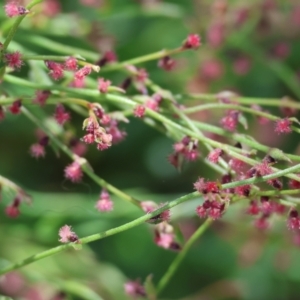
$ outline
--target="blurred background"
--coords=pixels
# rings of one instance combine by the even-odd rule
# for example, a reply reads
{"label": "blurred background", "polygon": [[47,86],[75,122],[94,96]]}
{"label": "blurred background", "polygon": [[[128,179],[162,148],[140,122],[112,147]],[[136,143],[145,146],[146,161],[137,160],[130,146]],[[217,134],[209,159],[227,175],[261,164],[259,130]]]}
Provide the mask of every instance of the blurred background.
{"label": "blurred background", "polygon": [[[106,51],[114,50],[120,62],[159,50],[179,47],[190,32],[201,35],[202,45],[198,51],[189,51],[173,57],[176,62],[174,69],[168,72],[158,67],[157,60],[142,64],[153,81],[176,94],[201,93],[214,93],[229,90],[251,97],[281,98],[285,96],[300,100],[300,1],[276,0],[170,0],[166,1],[152,0],[46,0],[34,9],[37,13],[26,18],[17,33],[11,48],[43,55],[67,55],[55,49],[54,42],[92,52],[97,60]],[[71,225],[80,237],[109,229],[128,222],[141,215],[138,209],[113,196],[115,211],[100,214],[94,207],[101,189],[85,176],[82,183],[75,185],[65,180],[63,170],[71,161],[61,152],[59,156],[48,147],[46,158],[37,160],[30,156],[29,147],[36,142],[35,126],[22,115],[15,116],[7,113],[6,118],[0,124],[0,173],[25,189],[34,198],[31,206],[23,205],[18,219],[9,219],[3,212],[15,195],[5,189],[0,204],[0,266],[18,261],[30,255],[58,245],[58,229],[65,224]],[[300,269],[300,251],[294,244],[283,218],[272,219],[272,227],[265,232],[253,227],[253,218],[245,216],[245,203],[231,207],[222,220],[216,222],[193,247],[159,299],[183,299],[187,300],[226,299],[299,299]],[[67,251],[40,261],[0,278],[0,294],[8,295],[15,299],[64,299],[55,297],[66,295],[66,299],[128,299],[123,290],[124,282],[138,278],[143,282],[149,274],[153,274],[153,282],[157,283],[177,254],[157,247],[153,241],[153,226],[146,224],[125,232],[84,246],[82,251]],[[167,157],[172,151],[173,141],[138,120],[130,118],[130,123],[120,125],[127,133],[126,140],[101,153],[89,146],[86,156],[98,175],[125,192],[142,200],[152,200],[158,203],[166,202],[193,191],[193,182],[200,176],[213,179],[217,176],[201,162],[186,164],[180,173],[168,163]],[[298,153],[298,138],[292,134],[287,137],[275,135],[273,123],[262,126],[253,118],[249,118],[249,133],[268,146],[279,147],[290,153]],[[178,224],[185,238],[189,237],[202,222],[194,212],[200,200],[194,200],[172,209],[172,223]],[[0,85],[1,93],[14,96],[33,95],[34,91],[21,88],[4,82]],[[82,116],[72,112],[72,122],[65,127],[69,135],[82,136]],[[194,114],[194,119],[218,125],[223,112]],[[13,21],[6,18],[1,9],[0,38],[2,42]],[[119,71],[102,74],[116,85],[120,85],[127,76]],[[34,79],[33,66],[26,64],[16,76]],[[201,104],[185,95],[180,101],[187,106]],[[42,110],[50,117],[53,113],[54,107],[49,106]],[[282,112],[268,107],[269,112],[282,116]],[[132,87],[127,93],[136,94]]]}

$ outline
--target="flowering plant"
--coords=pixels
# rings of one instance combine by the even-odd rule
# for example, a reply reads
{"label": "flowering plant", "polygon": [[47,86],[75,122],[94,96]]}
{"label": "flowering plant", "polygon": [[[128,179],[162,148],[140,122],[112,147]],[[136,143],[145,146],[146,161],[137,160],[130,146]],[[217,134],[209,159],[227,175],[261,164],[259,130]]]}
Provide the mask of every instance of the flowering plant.
{"label": "flowering plant", "polygon": [[[298,114],[300,94],[299,82],[293,62],[299,63],[299,58],[292,53],[297,44],[294,40],[300,33],[300,6],[267,0],[255,2],[241,7],[224,0],[216,0],[211,3],[178,4],[159,1],[140,1],[134,4],[119,2],[126,12],[121,17],[114,1],[82,0],[70,3],[56,0],[34,0],[29,1],[6,1],[3,9],[0,51],[0,74],[1,86],[0,109],[1,155],[4,167],[0,171],[0,185],[3,195],[0,231],[6,244],[0,251],[0,293],[19,299],[118,299],[133,298],[161,299],[161,294],[171,297],[185,296],[196,292],[200,294],[186,299],[199,299],[213,293],[203,287],[217,284],[225,277],[224,290],[229,293],[230,261],[237,265],[237,254],[244,255],[243,262],[255,261],[263,251],[260,242],[284,232],[289,236],[288,249],[300,244],[300,217],[298,213],[300,186],[300,160],[297,137],[300,132]],[[178,270],[189,257],[202,266],[216,268],[216,272],[202,272],[200,278],[211,275],[197,290],[198,277],[194,285]],[[271,291],[260,294],[241,288],[233,281],[238,300],[246,294],[252,299],[275,297]],[[272,38],[281,27],[285,18],[290,18],[292,29],[282,28],[282,35],[290,44]],[[195,24],[186,29],[182,20],[194,9]],[[169,42],[167,32],[160,36],[164,21],[171,25]],[[191,263],[185,270],[193,278],[199,275]],[[24,155],[28,165],[18,166],[20,154]],[[246,233],[242,243],[229,235],[234,231],[240,238]],[[202,251],[200,256],[189,254],[197,247]],[[235,279],[241,280],[240,270],[236,265]],[[153,18],[157,18],[160,27],[153,29]],[[136,264],[145,259],[150,260],[139,268]],[[185,282],[174,289],[172,281]],[[203,23],[195,21],[198,14],[204,17]],[[74,279],[62,282],[69,273]],[[236,251],[228,250],[228,245],[235,245]],[[210,21],[204,15],[205,8],[209,12]],[[147,34],[153,38],[153,46],[147,39]],[[35,254],[23,260],[25,253]],[[138,231],[126,232],[140,225]],[[56,272],[60,280],[51,279]],[[245,281],[251,286],[250,274]],[[281,268],[292,268],[287,262]],[[195,245],[201,235],[202,244]],[[141,23],[144,32],[135,26]],[[252,232],[261,236],[249,237]],[[52,263],[45,263],[48,256]]]}

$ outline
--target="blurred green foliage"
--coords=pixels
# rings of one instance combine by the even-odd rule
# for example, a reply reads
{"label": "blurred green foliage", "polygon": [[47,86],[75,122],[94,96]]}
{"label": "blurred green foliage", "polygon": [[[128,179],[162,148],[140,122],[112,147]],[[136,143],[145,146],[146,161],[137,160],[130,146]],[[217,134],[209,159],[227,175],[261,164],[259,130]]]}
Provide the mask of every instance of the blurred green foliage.
{"label": "blurred green foliage", "polygon": [[[199,51],[184,53],[178,57],[180,68],[171,73],[158,69],[156,61],[143,64],[153,81],[177,94],[200,89],[203,84],[199,78],[202,63],[211,57],[216,58],[224,64],[223,76],[210,83],[205,91],[214,92],[232,88],[247,96],[268,97],[297,96],[266,63],[262,64],[250,51],[251,69],[244,77],[234,73],[232,66],[237,50],[226,39],[221,48],[212,49],[207,46],[205,35],[212,16],[210,8],[213,1],[162,1],[152,8],[142,5],[142,1],[106,0],[97,8],[85,6],[74,0],[61,1],[62,13],[50,18],[39,16],[25,19],[10,48],[41,54],[61,54],[44,43],[33,42],[36,36],[92,52],[96,59],[106,47],[113,47],[121,61],[163,49],[178,47],[189,32],[198,32],[203,38],[203,46]],[[8,219],[3,211],[13,195],[4,192],[0,207],[0,265],[18,261],[30,255],[58,245],[58,229],[65,224],[71,224],[80,237],[109,229],[132,220],[141,214],[136,209],[114,197],[115,210],[108,214],[99,214],[94,208],[100,189],[86,177],[79,186],[65,181],[62,169],[71,162],[62,154],[58,156],[49,148],[45,159],[36,160],[29,155],[29,146],[35,142],[34,127],[24,116],[7,115],[6,119],[0,123],[0,174],[17,183],[33,196],[33,204],[29,207],[24,206],[21,216],[17,219]],[[267,234],[252,228],[252,218],[244,218],[243,206],[237,206],[207,232],[188,254],[182,265],[164,292],[161,299],[229,299],[264,300],[298,299],[300,278],[300,252],[294,246],[282,220],[274,219],[274,226]],[[64,291],[70,299],[126,299],[123,290],[125,280],[139,278],[143,281],[149,274],[153,274],[153,282],[157,283],[177,254],[157,247],[153,241],[153,228],[147,224],[85,246],[82,251],[68,251],[35,263],[19,271],[25,281],[23,290],[36,289],[42,295],[40,299],[51,299],[55,292]],[[166,202],[193,190],[192,184],[198,176],[213,177],[213,173],[202,163],[188,164],[180,174],[165,159],[172,151],[172,141],[138,120],[130,119],[130,123],[122,125],[128,134],[125,141],[104,152],[89,149],[87,156],[96,173],[112,184],[132,195],[144,200],[151,199],[159,203]],[[295,73],[300,70],[299,51],[300,47],[299,30],[282,26],[282,30],[270,30],[270,34],[261,34],[254,29],[244,37],[256,48],[265,53],[278,41],[288,42],[291,54],[282,62]],[[174,208],[174,223],[178,222],[185,235],[196,229],[201,222],[193,212],[199,200]],[[279,7],[274,14],[283,22],[287,22],[293,1],[275,1]],[[228,1],[230,11],[240,6],[253,7],[259,11],[262,1]],[[72,124],[66,128],[81,137],[82,117],[72,113]],[[1,10],[0,38],[2,42],[13,20],[7,20]],[[104,74],[118,86],[127,76],[121,72]],[[284,148],[292,153],[298,145],[298,140],[291,137],[285,141]],[[27,94],[32,95],[33,91],[17,87],[12,90],[15,96]],[[241,27],[236,27],[229,34],[243,35]],[[12,89],[7,82],[0,87],[2,93]],[[27,65],[20,71],[19,76],[26,75],[30,70]],[[46,107],[45,112],[51,116],[54,107]],[[185,105],[193,104],[189,99],[183,99]],[[0,283],[0,291],[6,289]],[[255,11],[248,21],[255,17]]]}

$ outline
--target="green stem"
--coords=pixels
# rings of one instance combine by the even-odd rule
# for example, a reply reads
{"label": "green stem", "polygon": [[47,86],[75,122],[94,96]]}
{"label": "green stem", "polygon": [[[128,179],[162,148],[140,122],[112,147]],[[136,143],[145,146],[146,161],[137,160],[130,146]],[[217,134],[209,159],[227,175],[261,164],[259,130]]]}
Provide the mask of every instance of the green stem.
{"label": "green stem", "polygon": [[179,48],[168,50],[163,50],[149,54],[131,59],[125,61],[112,64],[106,66],[101,69],[102,72],[106,72],[113,71],[125,68],[127,66],[140,64],[144,62],[158,59],[162,58],[166,56],[174,55],[175,54],[180,53],[184,50],[181,47]]}
{"label": "green stem", "polygon": [[[150,109],[146,109],[146,114],[155,119],[161,122],[162,124],[166,124],[188,135],[212,146],[221,149],[229,155],[247,163],[250,165],[255,165],[259,162],[243,155],[243,150],[237,148],[226,144],[221,143],[199,135],[188,129],[182,126],[178,123],[176,123],[164,116]],[[125,97],[111,94],[106,94],[106,99],[111,100],[111,101],[132,106],[136,105],[135,102]],[[287,174],[286,177],[299,181],[299,176],[292,174],[288,174],[288,172],[283,175]],[[279,170],[275,168],[271,168],[275,173]]]}
{"label": "green stem", "polygon": [[[85,163],[81,164],[81,169],[95,182],[102,187],[113,193],[122,199],[135,205],[140,208],[140,201],[128,195],[110,184],[103,179],[96,175],[89,166],[85,159]],[[64,144],[37,118],[23,106],[21,109],[24,115],[34,123],[46,133],[52,141],[54,143],[73,160],[76,161],[78,160],[78,157]]]}
{"label": "green stem", "polygon": [[[111,235],[116,234],[134,227],[143,223],[153,217],[168,209],[170,209],[186,201],[200,197],[200,193],[196,192],[191,193],[176,199],[149,214],[147,214],[135,220],[118,227],[109,230],[98,234],[91,235],[80,240],[82,244],[84,244],[98,240]],[[32,256],[18,263],[12,265],[0,270],[0,276],[11,271],[17,269],[41,259],[55,254],[67,249],[72,248],[74,244],[71,243],[64,245],[53,248]],[[254,178],[233,182],[226,184],[222,185],[221,189],[231,188],[247,184],[253,184],[282,176],[290,172],[294,172],[300,169],[300,164],[281,171],[268,175],[262,177]]]}
{"label": "green stem", "polygon": [[192,246],[199,238],[209,227],[212,224],[213,220],[211,219],[207,219],[193,234],[186,243],[183,248],[179,253],[171,264],[166,272],[160,280],[157,287],[157,294],[161,293],[170,281],[171,278],[173,277],[179,266],[185,257],[187,253]]}
{"label": "green stem", "polygon": [[[176,199],[156,210],[132,221],[118,227],[99,233],[88,236],[79,240],[81,244],[85,244],[122,232],[144,223],[146,221],[156,216],[162,212],[178,205],[189,200],[194,199],[199,197],[199,193],[192,193]],[[32,263],[42,259],[53,255],[63,251],[69,249],[73,248],[74,243],[69,243],[64,245],[58,246],[53,248],[34,255],[0,270],[0,276],[13,270],[15,270]]]}
{"label": "green stem", "polygon": [[[44,61],[48,60],[53,61],[60,62],[64,62],[71,56],[63,56],[45,55],[22,55],[22,60],[26,61],[27,60]],[[90,65],[90,63],[86,62],[84,59],[77,57],[75,57],[79,65]]]}
{"label": "green stem", "polygon": [[[22,21],[27,15],[26,13],[25,15],[24,15],[17,17],[9,32],[7,38],[6,36],[5,42],[4,42],[2,47],[2,51],[4,51],[8,48],[9,44],[13,38],[19,26]],[[39,3],[40,3],[44,0],[34,0],[25,8],[29,10],[33,7]]]}
{"label": "green stem", "polygon": [[[241,104],[252,105],[254,104],[268,106],[283,107],[287,107],[291,108],[300,109],[300,103],[291,100],[287,98],[286,100],[284,99],[262,98],[242,97],[236,96],[232,96],[234,97],[229,97],[229,100],[233,102],[237,102]],[[196,99],[201,101],[214,102],[219,102],[220,95],[216,94],[190,94],[184,96],[189,98]]]}

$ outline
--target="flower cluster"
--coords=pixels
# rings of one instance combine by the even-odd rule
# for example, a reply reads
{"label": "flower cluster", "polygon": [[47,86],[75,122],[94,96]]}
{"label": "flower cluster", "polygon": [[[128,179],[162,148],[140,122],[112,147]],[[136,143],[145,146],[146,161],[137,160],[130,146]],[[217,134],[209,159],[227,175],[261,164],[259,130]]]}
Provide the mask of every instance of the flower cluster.
{"label": "flower cluster", "polygon": [[108,212],[113,210],[113,203],[108,192],[104,189],[101,192],[100,196],[97,202],[96,203],[95,208],[100,212]]}
{"label": "flower cluster", "polygon": [[184,158],[188,161],[194,161],[198,158],[200,154],[198,150],[198,141],[194,140],[187,136],[185,136],[181,141],[176,143],[173,145],[174,151],[168,158],[169,162],[176,168],[180,168],[183,161]]}

